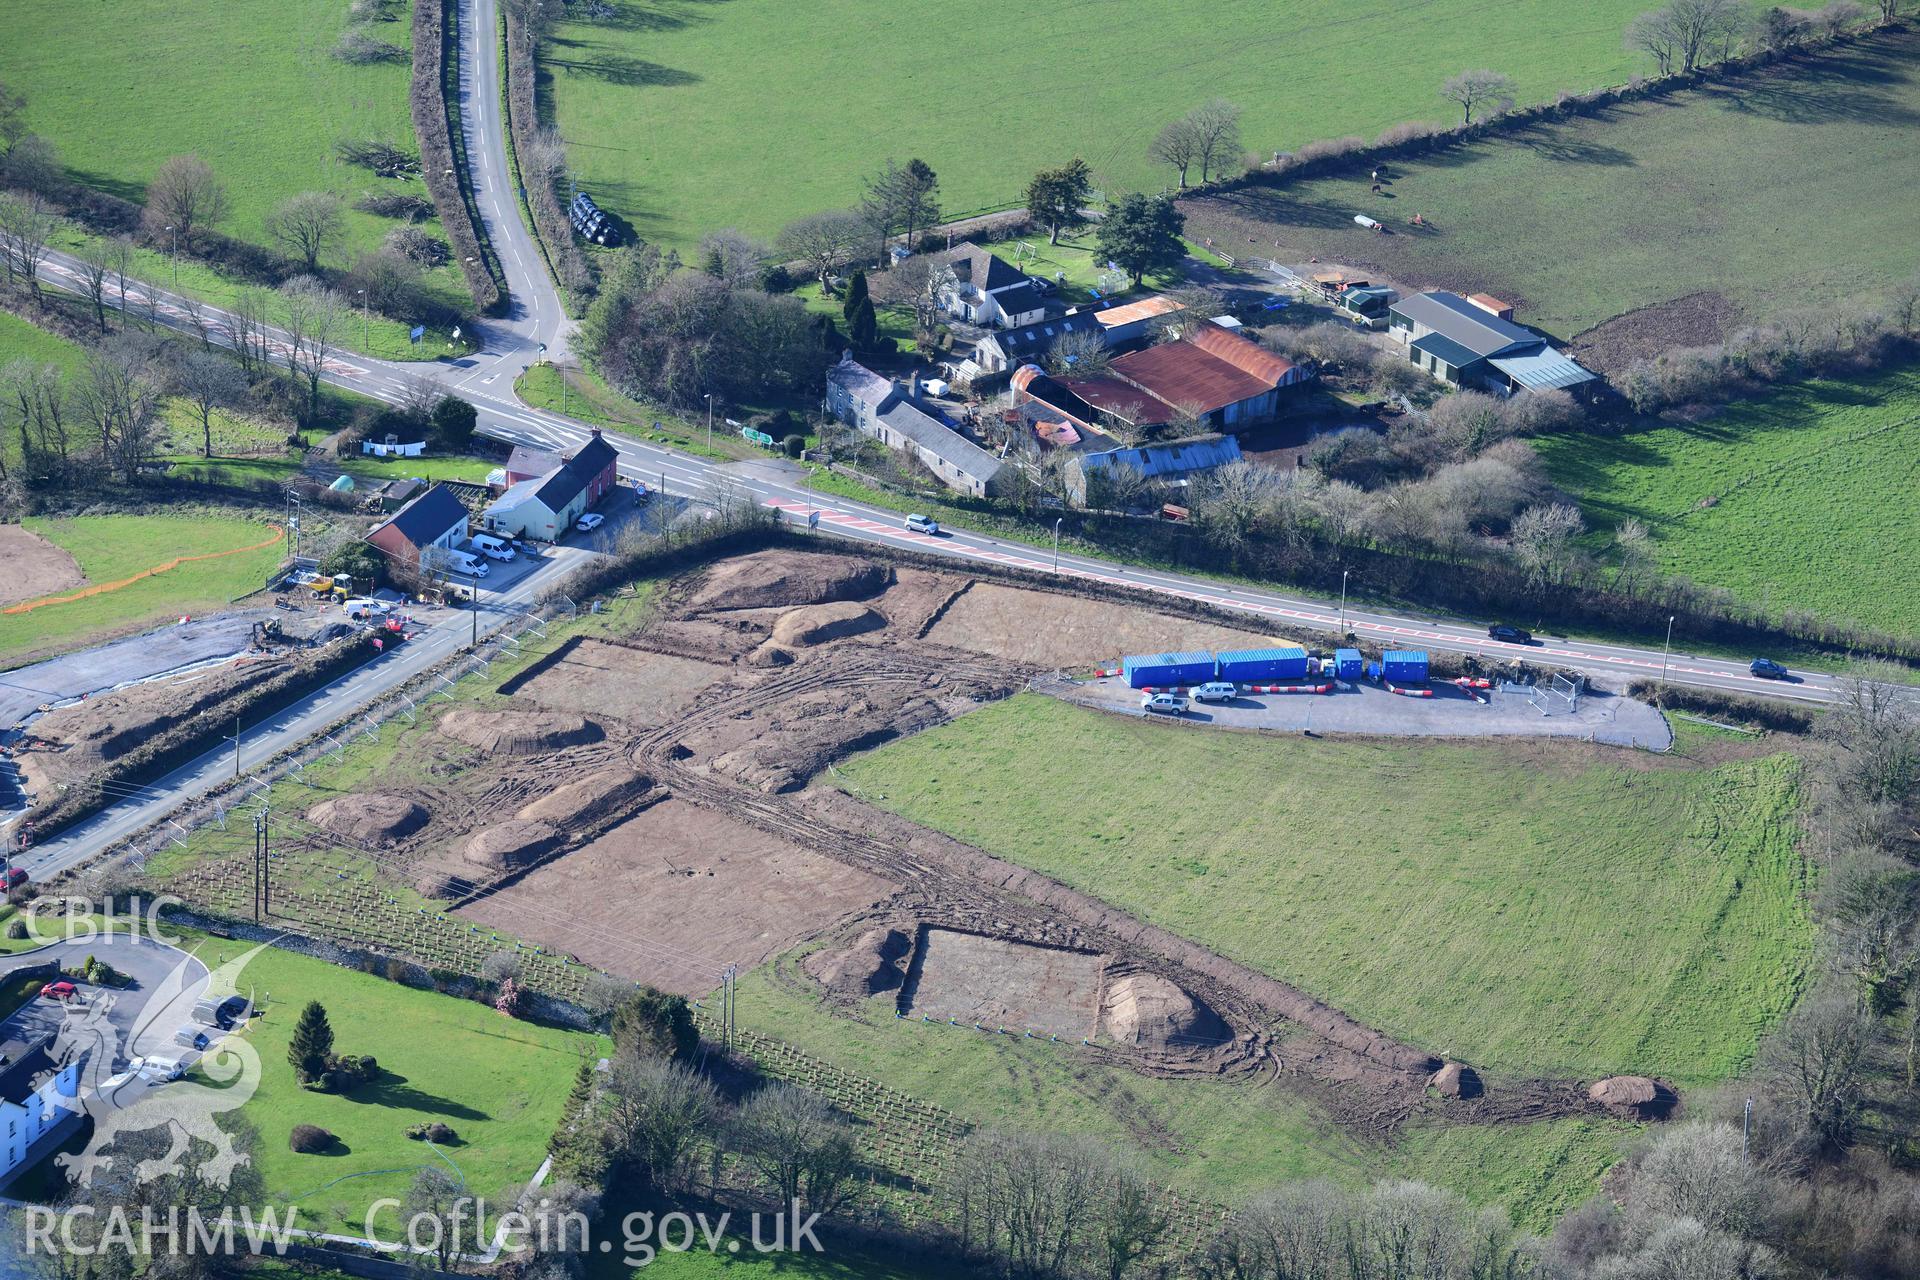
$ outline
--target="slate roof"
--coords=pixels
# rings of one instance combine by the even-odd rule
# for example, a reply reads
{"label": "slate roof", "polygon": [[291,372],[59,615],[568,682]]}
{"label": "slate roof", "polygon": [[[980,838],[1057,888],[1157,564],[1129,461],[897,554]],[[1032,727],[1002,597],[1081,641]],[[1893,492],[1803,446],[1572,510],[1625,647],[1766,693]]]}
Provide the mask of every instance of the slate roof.
{"label": "slate roof", "polygon": [[511,452],[505,468],[508,472],[525,476],[543,476],[563,465],[563,459],[557,454],[517,444]]}
{"label": "slate roof", "polygon": [[827,375],[829,382],[842,388],[855,400],[877,410],[894,392],[894,386],[890,380],[848,357],[842,359],[829,369]]}
{"label": "slate roof", "polygon": [[1010,363],[1021,360],[1042,358],[1064,334],[1072,332],[1093,332],[1104,336],[1105,330],[1099,319],[1101,312],[1081,311],[994,333],[982,340],[995,345]]}
{"label": "slate roof", "polygon": [[443,484],[436,484],[369,531],[369,535],[389,526],[396,528],[413,547],[428,547],[452,528],[468,519],[468,510],[450,488]]}
{"label": "slate roof", "polygon": [[59,1065],[48,1052],[54,1036],[47,1035],[34,1042],[8,1041],[0,1050],[8,1060],[0,1070],[0,1099],[21,1106],[31,1097],[40,1078],[59,1069]]}
{"label": "slate roof", "polygon": [[911,441],[952,465],[964,474],[985,482],[995,476],[1003,465],[998,459],[903,396],[897,396],[876,417],[897,435]]}
{"label": "slate roof", "polygon": [[611,462],[617,459],[619,453],[596,431],[585,445],[555,471],[542,478],[536,494],[538,500],[551,511],[560,512]]}
{"label": "slate roof", "polygon": [[1391,313],[1434,330],[1472,352],[1475,358],[1485,358],[1506,352],[1517,345],[1539,343],[1543,339],[1531,331],[1489,313],[1457,294],[1437,290],[1402,299],[1391,307]]}
{"label": "slate roof", "polygon": [[1025,283],[1027,277],[1003,259],[967,240],[933,256],[935,260],[951,266],[957,281],[986,294]]}
{"label": "slate roof", "polygon": [[1015,316],[1044,308],[1044,301],[1032,285],[1023,277],[1021,283],[992,294],[994,301],[1008,315]]}

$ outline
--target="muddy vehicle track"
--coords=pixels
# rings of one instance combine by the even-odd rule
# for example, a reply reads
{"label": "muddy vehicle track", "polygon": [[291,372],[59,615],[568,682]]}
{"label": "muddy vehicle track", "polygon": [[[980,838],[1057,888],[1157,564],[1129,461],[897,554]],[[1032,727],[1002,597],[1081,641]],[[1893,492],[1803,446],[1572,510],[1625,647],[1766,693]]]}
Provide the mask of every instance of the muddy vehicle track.
{"label": "muddy vehicle track", "polygon": [[[670,793],[902,885],[894,901],[849,923],[854,928],[905,912],[924,922],[1030,942],[1099,951],[1118,963],[1161,973],[1198,997],[1227,1022],[1229,1040],[1154,1051],[1095,1045],[1102,1058],[1148,1074],[1286,1077],[1291,1087],[1314,1096],[1341,1122],[1374,1136],[1389,1136],[1430,1105],[1425,1083],[1442,1060],[1377,1033],[1315,999],[1051,880],[840,794],[817,789],[774,795],[718,775],[687,742],[704,731],[737,719],[769,720],[782,702],[808,694],[847,692],[888,685],[959,695],[976,688],[1008,690],[1036,674],[960,652],[930,646],[850,642],[811,652],[790,666],[736,678],[710,689],[674,723],[637,735],[627,744],[633,766],[657,779]],[[1452,1101],[1445,1112],[1451,1122],[1510,1123],[1597,1111],[1574,1082],[1502,1081],[1476,1098]]]}

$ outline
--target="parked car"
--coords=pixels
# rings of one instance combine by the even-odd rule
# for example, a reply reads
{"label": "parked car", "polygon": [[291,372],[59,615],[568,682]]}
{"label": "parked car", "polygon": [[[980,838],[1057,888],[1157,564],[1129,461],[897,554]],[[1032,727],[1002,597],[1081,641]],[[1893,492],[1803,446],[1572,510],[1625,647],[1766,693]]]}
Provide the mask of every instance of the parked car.
{"label": "parked car", "polygon": [[193,1022],[206,1027],[223,1028],[227,1025],[221,1013],[220,1002],[211,998],[205,998],[195,1003],[190,1013],[190,1017]]}
{"label": "parked car", "polygon": [[904,521],[904,527],[910,531],[931,535],[939,535],[940,527],[937,521],[923,514],[915,513],[907,516]]}
{"label": "parked car", "polygon": [[1521,645],[1530,645],[1534,639],[1528,631],[1513,625],[1501,623],[1488,626],[1487,633],[1490,639]]}
{"label": "parked car", "polygon": [[505,562],[514,560],[516,556],[514,549],[507,541],[491,535],[483,534],[475,534],[471,539],[473,546],[489,559]]}
{"label": "parked car", "polygon": [[153,1083],[171,1082],[181,1078],[185,1070],[185,1064],[179,1059],[154,1055],[134,1059],[129,1065],[129,1070],[136,1072],[144,1078]]}
{"label": "parked car", "polygon": [[1141,704],[1144,711],[1151,713],[1178,715],[1184,714],[1188,707],[1187,699],[1179,695],[1168,693],[1153,693],[1144,696]]}
{"label": "parked car", "polygon": [[343,602],[342,609],[351,618],[357,621],[362,621],[389,613],[393,607],[387,603],[373,598],[353,598]]}
{"label": "parked car", "polygon": [[77,989],[73,983],[62,980],[48,984],[42,988],[41,995],[46,998],[65,1001],[74,998],[77,994]]}
{"label": "parked car", "polygon": [[1197,702],[1222,702],[1234,700],[1239,694],[1238,686],[1234,682],[1220,681],[1212,681],[1195,687],[1191,692],[1192,699]]}
{"label": "parked car", "polygon": [[228,996],[219,1003],[218,1014],[221,1020],[221,1025],[231,1027],[245,1018],[250,1011],[250,1001],[247,997],[237,994]]}
{"label": "parked car", "polygon": [[1758,658],[1751,661],[1749,669],[1752,676],[1763,679],[1786,680],[1791,678],[1789,671],[1784,665],[1770,659]]}
{"label": "parked car", "polygon": [[581,532],[591,532],[604,523],[604,516],[598,513],[589,512],[581,516],[576,522],[575,528]]}
{"label": "parked car", "polygon": [[183,1047],[196,1050],[205,1050],[210,1042],[210,1037],[202,1027],[189,1023],[178,1030],[173,1041]]}

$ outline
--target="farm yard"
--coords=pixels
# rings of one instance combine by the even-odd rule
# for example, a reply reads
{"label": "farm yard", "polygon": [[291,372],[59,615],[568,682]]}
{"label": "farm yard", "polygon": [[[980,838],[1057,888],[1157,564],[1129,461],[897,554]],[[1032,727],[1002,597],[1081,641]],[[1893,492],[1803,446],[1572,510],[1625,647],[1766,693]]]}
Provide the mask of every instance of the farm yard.
{"label": "farm yard", "polygon": [[[747,1053],[782,1078],[824,1082],[870,1123],[871,1158],[912,1182],[971,1124],[1008,1123],[1107,1134],[1136,1147],[1184,1194],[1222,1201],[1259,1182],[1293,1176],[1428,1176],[1542,1223],[1587,1195],[1638,1126],[1586,1100],[1585,1082],[1620,1070],[1648,1071],[1687,1090],[1735,1070],[1795,992],[1810,942],[1790,824],[1798,793],[1790,761],[1729,747],[1727,764],[1691,767],[1581,746],[1313,743],[1173,730],[1020,692],[1030,677],[1126,649],[1274,640],[1207,620],[795,546],[736,556],[640,590],[613,611],[552,624],[548,638],[274,785],[273,921],[467,973],[508,951],[536,990],[578,998],[594,969],[704,999],[736,964]],[[219,913],[250,914],[249,832],[206,826],[146,864],[157,885]],[[1443,1097],[1427,1083],[1439,1062],[1456,1056],[1481,1070],[1486,1092]],[[1337,859],[1286,852],[1286,840],[1348,832]],[[1599,808],[1640,816],[1597,838],[1589,815]],[[1198,821],[1228,833],[1225,850],[1194,844]],[[1511,819],[1479,812],[1489,795],[1516,797]],[[1144,783],[1128,763],[1161,760],[1163,783]],[[1632,912],[1603,909],[1600,888],[1632,896]],[[1655,834],[1677,822],[1688,834],[1672,848]]]}
{"label": "farm yard", "polygon": [[1920,533],[1913,496],[1920,473],[1920,373],[1902,371],[1851,381],[1822,381],[1773,389],[1760,399],[1738,402],[1701,421],[1651,424],[1618,436],[1571,432],[1537,441],[1554,482],[1578,498],[1598,539],[1630,516],[1645,523],[1654,536],[1661,571],[1725,589],[1743,601],[1777,610],[1801,609],[1894,632],[1920,632],[1920,593],[1908,566],[1886,549],[1910,544]]}
{"label": "farm yard", "polygon": [[[1019,201],[1028,175],[1080,153],[1108,192],[1159,189],[1172,175],[1146,160],[1147,145],[1165,122],[1218,95],[1241,105],[1246,143],[1255,151],[1288,150],[1312,139],[1375,131],[1408,118],[1442,118],[1452,109],[1437,96],[1441,81],[1467,66],[1493,65],[1511,74],[1525,103],[1624,79],[1641,65],[1622,48],[1621,31],[1641,5],[1614,0],[1578,6],[1531,0],[1490,9],[1455,0],[1413,9],[1379,0],[1348,6],[1334,24],[1315,11],[1237,0],[1207,6],[1204,39],[1196,39],[1193,13],[1176,6],[1133,7],[1120,22],[1111,6],[1076,0],[990,17],[972,39],[887,0],[832,0],[807,6],[802,22],[782,0],[737,0],[716,6],[671,0],[619,0],[605,22],[563,22],[542,50],[543,112],[569,139],[575,175],[601,206],[629,220],[642,238],[686,252],[708,231],[730,226],[766,238],[795,217],[853,203],[862,178],[888,160],[921,156],[940,173],[942,204],[953,216]],[[842,57],[849,32],[858,32],[861,57],[850,67]]]}
{"label": "farm yard", "polygon": [[[1758,1034],[1792,1003],[1811,948],[1804,864],[1795,849],[1796,774],[1790,757],[1735,762],[1709,770],[1656,766],[1623,752],[1564,747],[1279,740],[1190,732],[1023,695],[842,764],[838,772],[856,795],[1096,895],[1325,999],[1377,1028],[1489,1070],[1591,1076],[1627,1069],[1696,1084],[1724,1077],[1750,1060]],[[1155,763],[1151,773],[1128,763],[1074,769],[1072,786],[1035,784],[1063,761]]]}
{"label": "farm yard", "polygon": [[[1391,166],[1384,196],[1370,194],[1367,169],[1187,201],[1188,233],[1290,263],[1316,257],[1379,272],[1407,286],[1489,292],[1518,306],[1519,319],[1574,343],[1575,356],[1607,367],[1675,345],[1713,343],[1734,323],[1813,299],[1863,296],[1920,268],[1920,248],[1904,222],[1912,175],[1920,159],[1920,32],[1910,29],[1655,100],[1619,104],[1590,117],[1541,124]],[[1357,211],[1387,222],[1392,234],[1370,233],[1351,222]],[[1417,212],[1432,228],[1407,226]]]}
{"label": "farm yard", "polygon": [[[44,581],[47,588],[32,598],[6,602],[0,614],[0,667],[18,665],[29,658],[140,629],[163,619],[225,606],[232,598],[260,587],[283,558],[283,531],[262,522],[211,513],[207,515],[107,515],[60,518],[30,517],[19,526],[0,526],[0,535],[33,552],[29,581]],[[58,597],[121,582],[127,584],[69,600]],[[49,597],[59,602],[26,607]]]}

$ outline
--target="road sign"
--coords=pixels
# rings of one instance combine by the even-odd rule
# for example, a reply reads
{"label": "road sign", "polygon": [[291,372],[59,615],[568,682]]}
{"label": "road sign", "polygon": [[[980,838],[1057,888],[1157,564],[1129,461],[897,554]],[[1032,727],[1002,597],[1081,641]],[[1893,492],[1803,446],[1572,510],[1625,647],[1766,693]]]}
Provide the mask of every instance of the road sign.
{"label": "road sign", "polygon": [[421,342],[426,332],[424,325],[416,325],[410,331],[410,343],[417,344]]}
{"label": "road sign", "polygon": [[817,530],[820,522],[821,514],[818,510],[814,510],[809,513],[807,522],[810,529]]}

